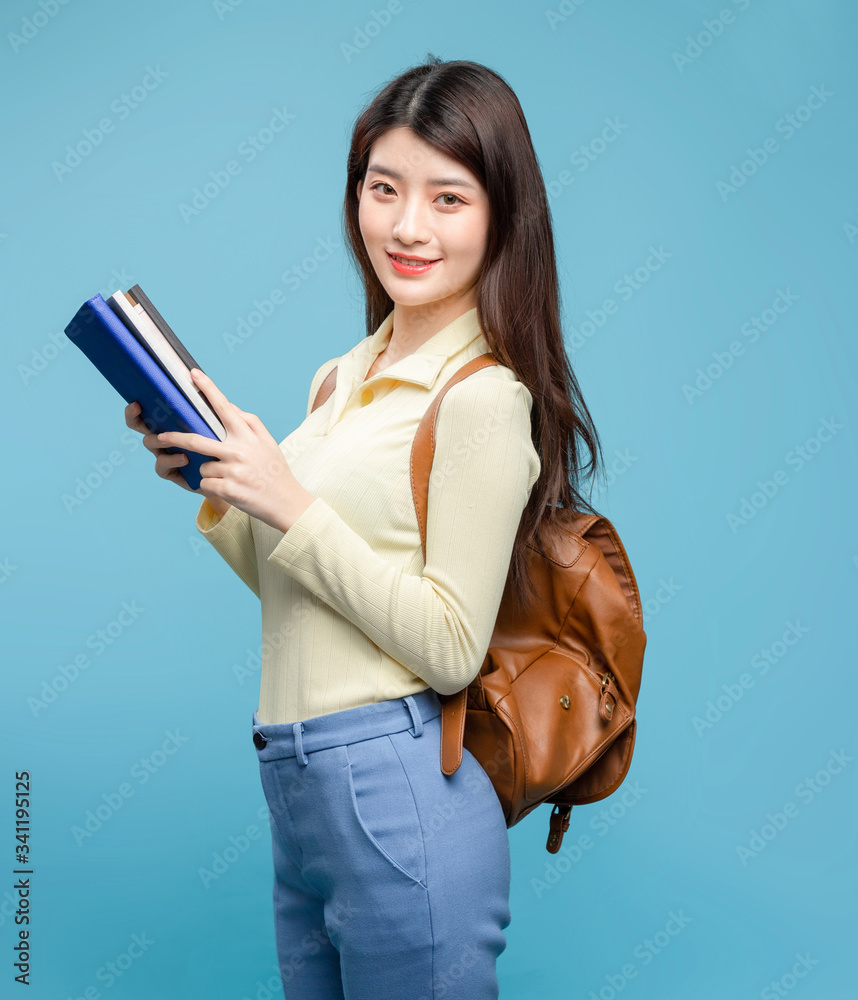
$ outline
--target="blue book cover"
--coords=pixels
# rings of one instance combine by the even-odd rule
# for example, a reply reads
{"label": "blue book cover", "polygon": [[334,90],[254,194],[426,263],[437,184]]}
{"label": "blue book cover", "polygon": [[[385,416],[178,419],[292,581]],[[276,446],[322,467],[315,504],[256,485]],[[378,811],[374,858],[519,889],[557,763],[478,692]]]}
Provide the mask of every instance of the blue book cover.
{"label": "blue book cover", "polygon": [[[140,403],[142,420],[153,433],[172,431],[197,433],[215,440],[219,439],[180,388],[116,315],[100,294],[96,294],[82,305],[65,329],[66,335],[87,357],[128,403],[135,401]],[[198,489],[201,481],[200,466],[206,461],[217,460],[211,455],[200,455],[187,449],[172,446],[165,449],[168,453],[186,452],[189,462],[179,470],[192,490]]]}

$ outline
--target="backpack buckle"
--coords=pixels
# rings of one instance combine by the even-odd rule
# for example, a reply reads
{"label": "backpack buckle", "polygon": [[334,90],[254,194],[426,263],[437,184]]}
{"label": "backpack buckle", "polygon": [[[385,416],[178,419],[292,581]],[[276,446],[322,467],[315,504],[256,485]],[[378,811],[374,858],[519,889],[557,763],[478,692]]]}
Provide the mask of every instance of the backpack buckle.
{"label": "backpack buckle", "polygon": [[602,678],[600,702],[599,703],[599,713],[601,718],[607,722],[611,721],[618,699],[619,693],[614,683],[615,679],[609,670]]}
{"label": "backpack buckle", "polygon": [[546,849],[551,853],[557,853],[562,843],[563,835],[569,826],[569,819],[572,807],[571,805],[561,805],[555,804],[550,817],[550,829],[548,839],[546,845]]}

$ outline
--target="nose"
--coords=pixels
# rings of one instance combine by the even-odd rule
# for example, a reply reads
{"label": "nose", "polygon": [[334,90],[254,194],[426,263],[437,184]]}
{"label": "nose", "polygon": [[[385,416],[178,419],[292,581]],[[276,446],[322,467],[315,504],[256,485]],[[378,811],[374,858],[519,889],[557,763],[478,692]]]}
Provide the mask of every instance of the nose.
{"label": "nose", "polygon": [[410,248],[415,244],[427,244],[431,239],[431,232],[428,220],[428,208],[416,197],[402,199],[400,203],[401,207],[391,233],[403,247]]}

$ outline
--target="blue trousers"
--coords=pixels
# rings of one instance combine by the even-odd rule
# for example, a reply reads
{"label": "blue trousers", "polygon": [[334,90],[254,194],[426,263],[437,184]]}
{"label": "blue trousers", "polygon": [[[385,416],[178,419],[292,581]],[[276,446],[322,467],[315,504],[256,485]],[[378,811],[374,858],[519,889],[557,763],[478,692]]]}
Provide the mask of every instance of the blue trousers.
{"label": "blue trousers", "polygon": [[253,739],[269,811],[274,869],[273,903],[279,967],[285,997],[312,1000],[492,1000],[500,994],[495,962],[507,944],[503,930],[509,925],[510,851],[504,814],[488,774],[465,747],[460,768],[450,777],[440,770],[440,700],[431,687],[415,695],[366,705],[287,724],[263,724],[253,712]]}

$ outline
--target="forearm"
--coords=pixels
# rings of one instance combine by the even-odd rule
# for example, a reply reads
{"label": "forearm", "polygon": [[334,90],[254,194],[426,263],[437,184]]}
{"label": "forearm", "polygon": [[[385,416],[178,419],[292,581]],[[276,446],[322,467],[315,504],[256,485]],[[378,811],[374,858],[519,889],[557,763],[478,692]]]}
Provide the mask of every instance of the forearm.
{"label": "forearm", "polygon": [[504,580],[503,560],[509,558],[507,535],[514,531],[514,523],[490,540],[476,531],[467,539],[457,539],[458,558],[449,567],[427,566],[422,576],[409,574],[380,556],[321,499],[299,518],[268,557],[270,565],[278,566],[358,628],[383,651],[441,693],[452,693],[468,685],[479,668],[488,644]]}

